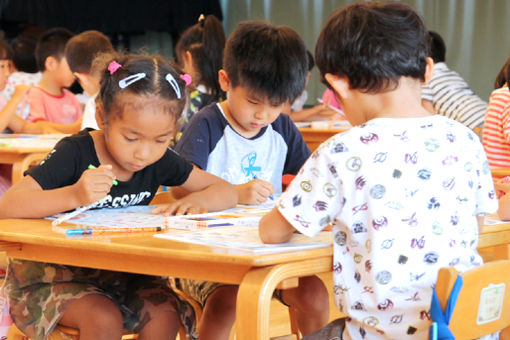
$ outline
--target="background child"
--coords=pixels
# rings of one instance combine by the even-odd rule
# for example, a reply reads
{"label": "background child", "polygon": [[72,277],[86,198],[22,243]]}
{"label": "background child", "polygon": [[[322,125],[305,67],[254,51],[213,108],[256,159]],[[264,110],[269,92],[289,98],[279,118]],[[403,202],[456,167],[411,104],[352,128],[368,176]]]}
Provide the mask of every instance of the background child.
{"label": "background child", "polygon": [[348,315],[348,319],[336,321],[321,331],[304,339],[330,339],[334,337],[348,339],[426,339],[431,321],[428,315],[433,288],[439,268],[453,266],[462,271],[481,264],[482,260],[477,251],[479,217],[495,211],[497,207],[491,176],[483,149],[476,134],[458,122],[439,115],[431,115],[421,104],[421,84],[432,75],[433,62],[427,55],[427,32],[422,21],[410,6],[396,2],[369,2],[349,5],[335,12],[327,22],[318,39],[315,57],[321,76],[336,93],[349,121],[354,127],[333,137],[321,145],[307,162],[282,196],[275,209],[262,218],[259,227],[261,239],[268,243],[286,242],[296,230],[311,237],[332,221],[334,231],[334,289],[339,309]]}
{"label": "background child", "polygon": [[[502,87],[494,90],[491,94],[485,117],[483,133],[483,143],[487,156],[489,164],[491,168],[503,168],[510,167],[510,92],[508,86],[507,81],[505,80]],[[506,79],[510,79],[510,69],[507,66],[504,79]]]}
{"label": "background child", "polygon": [[436,113],[456,120],[472,129],[482,126],[487,103],[475,94],[463,78],[457,73],[449,69],[445,61],[446,47],[444,41],[437,32],[429,31],[430,51],[430,56],[435,63],[432,77],[427,84],[422,87],[422,98],[424,107],[432,113]]}
{"label": "background child", "polygon": [[[165,207],[157,208],[155,212],[182,214],[224,209],[237,204],[237,193],[230,184],[193,166],[167,147],[176,127],[176,120],[185,105],[185,93],[184,82],[172,66],[159,57],[126,56],[112,62],[103,75],[97,112],[98,124],[103,130],[84,130],[59,142],[43,163],[28,170],[26,176],[12,187],[0,201],[0,218],[39,218],[98,202],[95,206],[112,208],[131,205],[147,205],[161,185],[180,186],[193,193]],[[139,339],[174,339],[179,327],[179,316],[184,319],[190,316],[167,285],[167,281],[163,278],[19,260],[12,260],[9,265],[9,278],[6,283],[13,320],[22,331],[34,339],[46,338],[57,322],[67,326],[79,328],[81,339],[120,339],[123,326],[127,329],[139,333]],[[118,179],[118,185],[112,187],[112,179]],[[87,169],[91,163],[97,169]]]}
{"label": "background child", "polygon": [[[27,95],[27,99],[29,107],[28,121],[35,121],[42,120],[64,124],[70,124],[75,122],[81,118],[82,114],[81,108],[79,102],[73,94],[65,88],[71,86],[75,79],[64,56],[64,51],[66,43],[72,36],[71,32],[62,28],[55,28],[47,31],[39,40],[36,47],[36,58],[39,69],[43,74],[41,80],[36,87],[31,88]],[[79,125],[71,130],[78,131]]]}
{"label": "background child", "polygon": [[225,94],[221,88],[218,79],[218,72],[222,67],[223,51],[225,44],[225,35],[222,24],[214,15],[201,15],[197,24],[190,27],[182,34],[176,46],[176,55],[179,63],[183,66],[183,70],[187,73],[191,75],[195,89],[190,94],[190,99],[188,109],[184,113],[179,122],[182,125],[180,129],[182,132],[192,116],[201,109],[211,103],[224,99]]}
{"label": "background child", "polygon": [[[301,38],[290,28],[255,21],[240,23],[226,42],[223,68],[219,73],[221,89],[227,93],[227,100],[217,104],[211,104],[193,116],[176,147],[177,152],[199,167],[237,185],[240,203],[253,204],[265,202],[272,193],[281,194],[282,173],[295,174],[310,154],[298,130],[286,114],[281,114],[283,107],[289,104],[303,91],[307,72],[306,50]],[[181,288],[205,306],[199,332],[201,340],[216,340],[227,339],[234,321],[237,292],[238,287],[209,282],[180,279]],[[326,288],[318,277],[300,278],[298,288],[283,291],[280,299],[298,310],[298,323],[303,334],[307,334],[325,325],[329,316],[329,302]]]}
{"label": "background child", "polygon": [[305,90],[295,99],[290,108],[290,110],[285,110],[286,113],[289,113],[290,118],[294,121],[304,121],[325,120],[329,120],[333,119],[337,112],[333,110],[329,107],[329,102],[324,102],[316,106],[304,109],[303,107],[306,102],[308,98],[308,94],[306,88],[308,84],[311,74],[311,72],[315,64],[313,56],[310,51],[307,50],[308,69],[308,73],[306,79],[305,86]]}
{"label": "background child", "polygon": [[[44,29],[33,25],[29,25],[23,29],[15,39],[10,43],[13,50],[13,56],[12,60],[13,68],[13,72],[9,75],[8,83],[2,93],[8,101],[14,96],[15,87],[22,84],[32,86],[36,85],[41,79],[42,74],[38,71],[37,64],[35,57],[35,50],[37,42],[45,31]],[[21,117],[21,105],[16,113]]]}
{"label": "background child", "polygon": [[100,129],[95,119],[95,100],[99,91],[100,86],[101,72],[99,67],[92,71],[92,66],[94,58],[100,54],[105,53],[114,55],[115,51],[108,37],[99,31],[89,30],[81,33],[73,37],[67,42],[65,50],[65,57],[69,65],[71,71],[78,80],[84,90],[90,97],[85,106],[81,127],[83,129],[88,127],[96,129]]}

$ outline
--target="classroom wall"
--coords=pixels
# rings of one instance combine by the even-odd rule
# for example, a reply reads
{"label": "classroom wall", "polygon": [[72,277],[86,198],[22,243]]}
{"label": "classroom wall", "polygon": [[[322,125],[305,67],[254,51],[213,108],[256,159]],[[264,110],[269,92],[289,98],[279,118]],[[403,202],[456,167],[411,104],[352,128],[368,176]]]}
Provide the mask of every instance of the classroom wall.
{"label": "classroom wall", "polygon": [[[451,68],[459,73],[479,96],[487,101],[493,88],[494,79],[510,53],[510,1],[506,0],[401,0],[414,7],[423,18],[428,28],[439,32],[443,37],[447,46],[446,62]],[[355,1],[351,0],[220,0],[224,16],[224,24],[226,35],[230,34],[239,21],[251,19],[263,19],[278,25],[287,25],[296,30],[303,38],[309,49],[314,52],[316,40],[324,23],[335,9]],[[170,34],[162,32],[147,32],[146,34],[132,39],[133,48],[144,46],[147,52],[172,56]],[[325,88],[319,81],[318,70],[314,68],[308,89],[309,93],[308,104],[314,104]]]}

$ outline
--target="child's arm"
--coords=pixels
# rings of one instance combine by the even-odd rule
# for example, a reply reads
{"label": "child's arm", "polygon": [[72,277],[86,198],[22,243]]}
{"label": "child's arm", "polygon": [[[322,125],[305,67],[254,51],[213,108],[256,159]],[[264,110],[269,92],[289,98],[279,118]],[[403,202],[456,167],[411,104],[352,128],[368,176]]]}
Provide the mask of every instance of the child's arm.
{"label": "child's arm", "polygon": [[499,205],[498,210],[497,212],[501,220],[510,220],[510,193],[505,193],[499,200]]}
{"label": "child's arm", "polygon": [[17,107],[23,99],[30,86],[24,84],[16,86],[15,91],[10,101],[6,105],[0,112],[0,130],[4,130],[6,127],[10,126],[10,122],[14,117],[18,117],[23,123],[23,119],[15,115]]}
{"label": "child's arm", "polygon": [[294,121],[305,121],[324,120],[328,120],[337,114],[337,112],[328,107],[328,103],[322,103],[324,104],[317,105],[313,107],[299,111],[293,112],[290,114],[290,118]]}
{"label": "child's arm", "polygon": [[296,229],[283,217],[276,207],[273,210],[264,216],[262,218],[259,223],[259,235],[263,243],[269,243],[273,244],[286,242],[290,239],[293,233]]}
{"label": "child's arm", "polygon": [[199,213],[222,210],[236,206],[238,199],[238,195],[234,186],[218,177],[204,171],[194,166],[187,180],[179,187],[183,190],[190,193],[177,201],[166,206],[156,208],[151,212],[156,213],[163,213],[167,216],[171,214],[177,215]]}
{"label": "child's arm", "polygon": [[4,194],[0,200],[0,218],[41,218],[65,211],[74,209],[80,206],[91,204],[105,197],[110,190],[112,182],[115,178],[110,165],[104,165],[94,169],[90,169],[86,170],[75,184],[55,189],[47,190],[43,190],[37,181],[29,175],[25,177],[15,184]]}
{"label": "child's arm", "polygon": [[[251,181],[243,184],[238,185],[234,185],[237,191],[238,199],[238,203],[241,204],[251,205],[258,204],[265,202],[267,198],[273,195],[274,189],[271,183],[269,182],[258,179],[255,179]],[[189,194],[189,192],[184,190],[180,187],[172,187],[172,193],[175,198],[178,199],[182,198]]]}

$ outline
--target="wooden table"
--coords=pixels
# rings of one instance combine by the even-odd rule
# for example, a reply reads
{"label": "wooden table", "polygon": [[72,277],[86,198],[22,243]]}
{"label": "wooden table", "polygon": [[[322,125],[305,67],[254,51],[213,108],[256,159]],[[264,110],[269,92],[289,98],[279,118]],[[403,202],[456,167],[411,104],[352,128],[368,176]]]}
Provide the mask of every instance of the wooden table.
{"label": "wooden table", "polygon": [[288,288],[297,286],[297,277],[327,272],[331,272],[333,251],[330,247],[275,254],[257,255],[244,255],[219,248],[177,242],[153,237],[149,234],[86,237],[71,239],[62,234],[51,232],[51,221],[32,219],[0,219],[0,250],[5,250],[9,257],[78,266],[129,272],[152,275],[164,275],[222,282],[240,285],[237,303],[236,325],[237,339],[250,340],[269,339],[269,312],[271,298],[275,287]]}
{"label": "wooden table", "polygon": [[32,163],[42,161],[58,141],[66,135],[55,135],[3,135],[0,139],[0,164],[12,164],[11,179],[13,184],[23,177],[23,173]]}
{"label": "wooden table", "polygon": [[318,146],[331,137],[336,134],[342,132],[346,131],[350,128],[346,126],[344,127],[336,127],[324,129],[321,129],[309,127],[304,127],[298,128],[302,135],[304,140],[312,152],[316,150]]}

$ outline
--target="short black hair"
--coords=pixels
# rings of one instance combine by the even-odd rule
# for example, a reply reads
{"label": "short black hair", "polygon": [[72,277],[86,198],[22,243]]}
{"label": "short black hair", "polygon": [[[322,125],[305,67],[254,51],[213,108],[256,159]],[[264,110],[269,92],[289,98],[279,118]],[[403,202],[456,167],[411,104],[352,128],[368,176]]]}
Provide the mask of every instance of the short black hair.
{"label": "short black hair", "polygon": [[289,27],[272,25],[262,21],[247,21],[239,23],[226,42],[223,66],[228,75],[233,87],[240,85],[269,100],[272,105],[278,105],[293,102],[297,96],[303,92],[308,72],[306,50],[304,43],[297,33]]}
{"label": "short black hair", "polygon": [[14,53],[10,45],[5,41],[1,39],[0,40],[0,60],[13,60]]}
{"label": "short black hair", "polygon": [[44,71],[46,59],[51,56],[60,61],[64,56],[65,46],[68,40],[73,36],[72,32],[64,28],[60,28],[56,27],[58,28],[53,28],[44,33],[38,41],[36,46],[35,53],[37,64],[39,71]]}
{"label": "short black hair", "polygon": [[398,84],[400,77],[411,77],[424,81],[428,51],[428,33],[419,15],[408,5],[396,2],[370,2],[352,4],[335,11],[323,28],[318,39],[315,54],[316,62],[321,74],[322,81],[329,87],[324,78],[325,74],[329,73],[334,75],[347,77],[351,88],[373,93],[395,88]]}
{"label": "short black hair", "polygon": [[73,37],[66,43],[65,54],[67,61],[72,72],[86,73],[87,75],[90,71],[94,57],[99,54],[104,53],[112,53],[115,51],[108,37],[99,31],[91,30],[80,33]]}
{"label": "short black hair", "polygon": [[22,72],[33,73],[38,72],[38,68],[35,55],[35,49],[38,41],[47,29],[31,24],[27,24],[21,31],[11,42],[11,44],[14,53],[13,62],[17,70]]}
{"label": "short black hair", "polygon": [[[99,95],[97,101],[104,109],[105,117],[107,120],[116,116],[121,116],[124,106],[122,96],[144,96],[159,100],[164,104],[160,111],[169,113],[176,119],[180,115],[184,108],[187,96],[184,80],[180,78],[181,70],[175,65],[171,63],[161,56],[155,56],[135,55],[132,54],[128,55],[116,56],[115,58],[104,63],[105,66],[114,61],[122,66],[112,73],[106,66],[102,74]],[[146,75],[135,81],[123,88],[120,87],[120,81],[128,77],[141,74],[142,72]],[[180,94],[180,98],[172,85],[167,78],[173,78]],[[107,56],[109,54],[103,54],[98,57]]]}
{"label": "short black hair", "polygon": [[206,17],[201,16],[199,22],[185,30],[176,45],[176,54],[178,62],[182,65],[183,61],[179,59],[184,56],[186,51],[190,52],[193,58],[194,66],[200,74],[200,80],[197,82],[202,82],[207,88],[215,99],[219,100],[225,97],[224,93],[221,89],[218,79],[218,71],[222,68],[223,54],[226,39],[223,27],[220,21],[213,15],[208,15]]}
{"label": "short black hair", "polygon": [[315,65],[315,63],[314,58],[312,54],[309,50],[305,51],[307,52],[308,68],[308,71],[311,71]]}
{"label": "short black hair", "polygon": [[446,50],[446,46],[445,43],[440,34],[434,31],[429,31],[429,35],[430,51],[429,55],[433,60],[436,63],[445,61]]}

